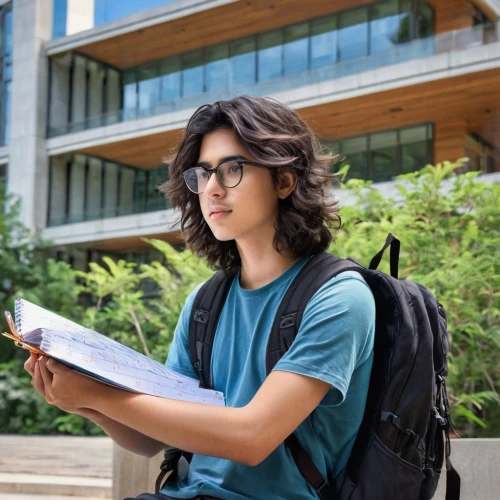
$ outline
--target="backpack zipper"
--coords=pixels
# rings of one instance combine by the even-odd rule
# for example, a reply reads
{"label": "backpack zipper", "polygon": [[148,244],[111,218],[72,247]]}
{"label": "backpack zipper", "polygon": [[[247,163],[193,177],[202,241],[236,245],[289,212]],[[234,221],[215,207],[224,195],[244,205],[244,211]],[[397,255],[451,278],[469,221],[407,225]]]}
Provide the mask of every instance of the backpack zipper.
{"label": "backpack zipper", "polygon": [[395,410],[396,416],[400,400],[405,387],[414,364],[418,347],[419,340],[417,330],[417,324],[412,300],[411,309],[411,315],[413,327],[414,337],[413,345],[409,364],[403,380],[400,385],[397,398],[396,399]]}

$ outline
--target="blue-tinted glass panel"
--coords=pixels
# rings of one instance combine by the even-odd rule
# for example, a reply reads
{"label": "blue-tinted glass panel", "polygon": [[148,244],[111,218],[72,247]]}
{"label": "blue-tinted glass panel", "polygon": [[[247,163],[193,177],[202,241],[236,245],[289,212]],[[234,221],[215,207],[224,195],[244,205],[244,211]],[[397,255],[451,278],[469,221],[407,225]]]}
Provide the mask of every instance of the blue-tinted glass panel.
{"label": "blue-tinted glass panel", "polygon": [[64,37],[66,34],[67,7],[67,0],[54,0],[53,7],[53,38]]}
{"label": "blue-tinted glass panel", "polygon": [[183,73],[182,78],[182,95],[183,97],[204,92],[204,82],[203,51],[200,50],[183,55],[182,60]]}
{"label": "blue-tinted glass panel", "polygon": [[283,73],[283,32],[279,30],[276,31],[260,35],[258,42],[259,49],[258,54],[258,81],[262,82],[268,80],[281,77]]}
{"label": "blue-tinted glass panel", "polygon": [[365,7],[351,11],[345,12],[340,15],[340,25],[339,42],[340,58],[342,61],[362,57],[368,55],[368,9]]}
{"label": "blue-tinted glass panel", "polygon": [[137,85],[135,71],[125,71],[124,78],[123,99],[124,119],[133,119],[137,117]]}
{"label": "blue-tinted glass panel", "polygon": [[174,0],[95,0],[94,7],[94,21],[96,26],[98,25],[105,24],[138,12],[164,4],[169,3]]}
{"label": "blue-tinted glass panel", "polygon": [[138,101],[140,113],[140,116],[146,116],[152,114],[154,110],[154,107],[158,105],[160,98],[160,78],[158,75],[158,68],[156,64],[151,66],[145,67],[138,69],[137,73],[138,77]]}
{"label": "blue-tinted glass panel", "polygon": [[5,15],[4,25],[5,39],[5,46],[4,48],[5,52],[5,56],[10,62],[12,59],[13,35],[12,16],[12,12],[10,9]]}
{"label": "blue-tinted glass panel", "polygon": [[375,182],[387,181],[392,179],[397,175],[398,171],[397,144],[397,131],[389,131],[370,135],[370,149],[372,165],[372,174],[371,179]]}
{"label": "blue-tinted glass panel", "polygon": [[231,56],[231,64],[230,69],[231,85],[247,84],[256,82],[256,53],[255,46],[256,42],[254,37],[243,39],[232,42],[230,46]]}
{"label": "blue-tinted glass panel", "polygon": [[287,75],[307,71],[308,67],[309,45],[309,23],[302,23],[285,28],[284,63],[284,74]]}
{"label": "blue-tinted glass panel", "polygon": [[7,144],[9,140],[10,134],[10,127],[11,105],[11,91],[12,83],[13,82],[9,81],[5,83],[4,90],[5,93],[4,98],[4,114],[3,119],[4,125],[3,136],[4,134],[3,140],[3,144]]}
{"label": "blue-tinted glass panel", "polygon": [[173,56],[163,61],[160,68],[161,80],[161,101],[166,102],[177,99],[181,96],[181,81],[180,60],[180,56]]}
{"label": "blue-tinted glass panel", "polygon": [[338,33],[336,29],[337,16],[328,16],[324,18],[313,20],[311,24],[311,67],[312,69],[336,63],[337,57]]}
{"label": "blue-tinted glass panel", "polygon": [[388,51],[396,45],[400,43],[400,39],[406,37],[402,36],[401,29],[404,30],[404,26],[401,26],[401,17],[398,11],[398,0],[390,0],[382,3],[377,3],[371,7],[370,45],[371,53],[375,53]]}
{"label": "blue-tinted glass panel", "polygon": [[228,84],[229,54],[229,48],[228,44],[223,44],[215,47],[211,47],[206,50],[206,92],[227,88]]}

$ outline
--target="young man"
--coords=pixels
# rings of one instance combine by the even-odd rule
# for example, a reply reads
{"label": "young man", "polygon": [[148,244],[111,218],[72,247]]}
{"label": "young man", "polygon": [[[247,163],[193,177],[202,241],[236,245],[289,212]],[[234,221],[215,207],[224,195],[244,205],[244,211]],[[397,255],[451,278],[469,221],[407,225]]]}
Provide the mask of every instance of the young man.
{"label": "young man", "polygon": [[[167,498],[196,498],[205,496],[231,500],[250,499],[317,499],[315,491],[302,476],[283,442],[293,431],[321,474],[339,485],[364,412],[373,354],[375,308],[372,293],[358,272],[344,272],[325,284],[307,304],[299,332],[289,351],[266,378],[265,353],[272,322],[287,287],[312,255],[327,249],[332,237],[328,225],[339,221],[336,204],[329,199],[331,155],[321,154],[318,141],[297,113],[274,100],[245,96],[200,107],[190,120],[176,154],[170,165],[171,179],[164,189],[174,206],[181,210],[181,224],[188,246],[215,267],[236,273],[218,324],[212,356],[212,375],[215,389],[226,394],[226,408],[177,401],[121,391],[75,373],[55,361],[32,356],[25,366],[33,375],[33,385],[52,404],[90,418],[122,447],[145,456],[154,456],[167,444],[195,454],[188,475],[162,489]],[[197,289],[186,299],[166,365],[187,376],[198,377],[189,357],[188,340],[189,318]]]}

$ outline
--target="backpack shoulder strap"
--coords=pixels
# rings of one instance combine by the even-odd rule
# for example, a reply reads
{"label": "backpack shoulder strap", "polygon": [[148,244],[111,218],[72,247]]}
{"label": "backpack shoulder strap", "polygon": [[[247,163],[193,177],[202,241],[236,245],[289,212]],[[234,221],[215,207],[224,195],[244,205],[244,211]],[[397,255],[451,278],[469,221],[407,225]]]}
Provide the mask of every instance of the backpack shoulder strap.
{"label": "backpack shoulder strap", "polygon": [[193,365],[197,371],[201,382],[201,386],[209,389],[213,389],[213,383],[211,375],[211,358],[214,339],[218,321],[235,275],[235,273],[227,273],[223,271],[218,271],[201,287],[197,294],[192,308],[189,325],[188,341],[190,354]]}
{"label": "backpack shoulder strap", "polygon": [[[309,301],[322,285],[340,273],[349,270],[359,270],[363,267],[354,261],[345,260],[326,252],[323,252],[312,257],[299,273],[289,287],[283,298],[276,315],[268,342],[266,357],[266,371],[268,376],[276,364],[291,346],[298,332],[304,311]],[[315,490],[320,500],[335,498],[335,490],[333,482],[329,482],[324,478],[300,444],[296,435],[292,434],[285,439],[285,445],[290,451],[301,474]]]}
{"label": "backpack shoulder strap", "polygon": [[312,296],[319,290],[321,286],[340,273],[349,270],[363,270],[362,266],[353,261],[343,259],[323,251],[311,258],[301,270],[289,287],[283,298],[276,314],[268,342],[266,356],[266,372],[268,376],[273,368],[290,347],[298,332],[304,311]]}

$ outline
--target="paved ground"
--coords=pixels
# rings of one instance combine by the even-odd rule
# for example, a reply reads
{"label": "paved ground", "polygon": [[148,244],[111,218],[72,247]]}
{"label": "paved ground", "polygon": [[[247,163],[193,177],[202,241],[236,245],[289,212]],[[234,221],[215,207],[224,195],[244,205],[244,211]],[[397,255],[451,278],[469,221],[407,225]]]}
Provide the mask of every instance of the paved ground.
{"label": "paved ground", "polygon": [[76,500],[89,500],[110,498],[112,481],[112,441],[106,437],[27,436],[0,435],[0,500],[23,500],[27,499],[38,500],[65,500],[69,498]]}

